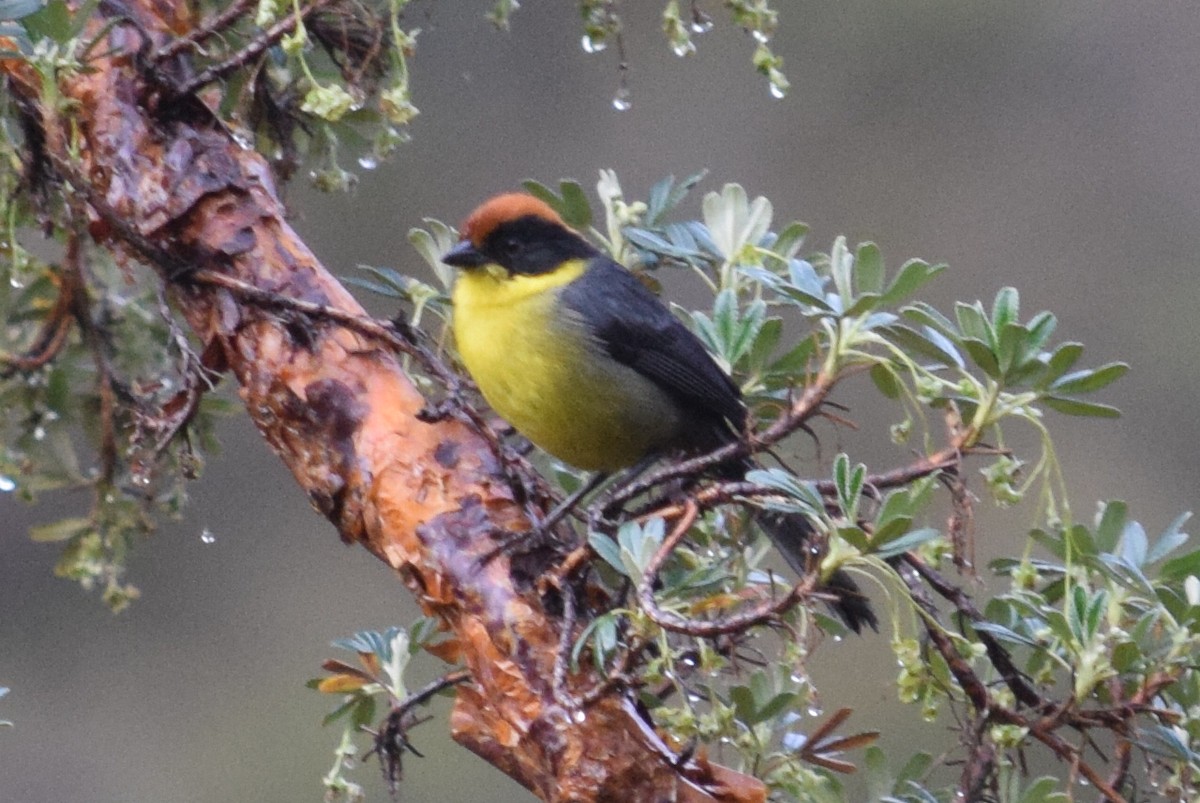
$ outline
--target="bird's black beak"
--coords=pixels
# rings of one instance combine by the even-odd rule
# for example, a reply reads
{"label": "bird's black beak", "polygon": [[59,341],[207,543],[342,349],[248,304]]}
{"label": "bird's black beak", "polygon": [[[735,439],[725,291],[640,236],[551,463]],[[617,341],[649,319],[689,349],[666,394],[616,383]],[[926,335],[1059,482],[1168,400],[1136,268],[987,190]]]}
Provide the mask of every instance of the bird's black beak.
{"label": "bird's black beak", "polygon": [[481,266],[488,263],[489,259],[474,246],[468,238],[461,241],[442,256],[442,261],[448,265],[465,269]]}

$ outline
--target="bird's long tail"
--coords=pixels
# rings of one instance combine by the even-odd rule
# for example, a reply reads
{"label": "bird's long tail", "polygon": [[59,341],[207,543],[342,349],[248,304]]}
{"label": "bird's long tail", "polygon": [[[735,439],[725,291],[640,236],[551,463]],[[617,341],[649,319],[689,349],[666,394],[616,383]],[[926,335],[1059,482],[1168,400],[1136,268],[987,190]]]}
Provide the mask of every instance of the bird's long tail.
{"label": "bird's long tail", "polygon": [[[798,513],[761,512],[755,519],[796,574],[804,575],[811,571],[813,555],[810,550],[810,540],[813,530],[806,518]],[[832,611],[851,629],[860,634],[865,626],[878,631],[878,620],[866,598],[853,578],[845,571],[840,569],[824,582],[821,590],[830,593],[833,598],[828,603]]]}

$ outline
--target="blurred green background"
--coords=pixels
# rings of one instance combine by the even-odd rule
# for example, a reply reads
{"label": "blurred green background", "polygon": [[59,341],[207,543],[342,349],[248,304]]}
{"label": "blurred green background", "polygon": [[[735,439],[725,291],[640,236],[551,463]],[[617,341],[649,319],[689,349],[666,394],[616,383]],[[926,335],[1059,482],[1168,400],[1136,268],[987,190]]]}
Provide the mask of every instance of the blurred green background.
{"label": "blurred green background", "polygon": [[[1192,2],[908,0],[777,4],[783,20],[774,47],[785,59],[793,91],[778,102],[748,64],[754,43],[726,24],[697,39],[698,55],[676,59],[658,31],[659,2],[625,3],[632,109],[616,113],[610,103],[618,82],[615,53],[584,54],[574,3],[528,0],[505,35],[483,21],[487,2],[418,4],[409,20],[423,29],[413,66],[414,141],[346,196],[320,196],[298,183],[288,191],[296,226],[329,268],[348,275],[358,263],[422,270],[404,235],[426,215],[457,222],[480,199],[531,176],[548,183],[572,176],[591,188],[599,168],[616,168],[631,199],[664,175],[710,169],[703,192],[735,180],[773,200],[777,217],[812,223],[808,247],[825,249],[835,234],[878,241],[892,266],[913,255],[952,266],[927,295],[936,304],[990,297],[1005,284],[1020,288],[1025,315],[1047,307],[1060,315],[1059,338],[1084,340],[1089,364],[1125,358],[1135,371],[1099,399],[1122,407],[1126,416],[1114,425],[1053,417],[1077,515],[1089,516],[1096,498],[1124,497],[1152,531],[1196,503],[1197,450],[1197,254],[1200,248],[1200,13]],[[119,617],[69,582],[51,577],[57,547],[28,542],[27,527],[82,508],[84,495],[48,496],[32,509],[0,494],[0,685],[13,687],[0,709],[17,727],[0,731],[0,801],[109,803],[319,800],[338,732],[318,725],[333,701],[304,688],[337,637],[412,620],[416,609],[389,571],[358,549],[344,547],[243,418],[224,424],[224,454],[211,459],[183,522],[168,522],[132,559],[130,577],[144,597]],[[814,667],[826,710],[853,705],[852,728],[882,728],[888,745],[911,741],[914,730],[945,736],[893,702],[894,660],[882,636],[826,646]],[[402,798],[409,801],[528,801],[528,794],[447,739],[444,716],[418,730],[413,740],[428,758],[409,760]],[[980,553],[1014,555],[1031,520],[1027,511],[982,520]],[[843,393],[865,441],[885,439],[887,423]],[[386,800],[374,763],[359,772],[372,800]],[[825,444],[827,455],[848,443],[834,438]],[[720,20],[721,6],[701,2]]]}

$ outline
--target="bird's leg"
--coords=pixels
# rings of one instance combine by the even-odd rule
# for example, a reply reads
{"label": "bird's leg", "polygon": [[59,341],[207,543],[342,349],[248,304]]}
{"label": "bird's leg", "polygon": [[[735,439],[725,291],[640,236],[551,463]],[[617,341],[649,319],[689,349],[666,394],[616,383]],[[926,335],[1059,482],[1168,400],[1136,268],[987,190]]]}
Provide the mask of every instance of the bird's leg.
{"label": "bird's leg", "polygon": [[598,472],[591,477],[582,485],[551,510],[542,520],[535,525],[535,529],[545,533],[550,531],[586,496],[595,490],[613,475],[607,472]]}

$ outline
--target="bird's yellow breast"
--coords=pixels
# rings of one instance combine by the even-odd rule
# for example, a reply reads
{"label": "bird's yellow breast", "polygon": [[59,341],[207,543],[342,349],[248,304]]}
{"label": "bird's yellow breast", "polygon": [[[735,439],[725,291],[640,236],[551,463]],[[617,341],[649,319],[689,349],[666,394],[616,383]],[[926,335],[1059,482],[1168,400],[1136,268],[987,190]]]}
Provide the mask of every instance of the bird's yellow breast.
{"label": "bird's yellow breast", "polygon": [[462,360],[492,408],[523,434],[547,452],[576,467],[609,472],[635,463],[675,437],[680,423],[677,405],[653,382],[610,356],[577,314],[559,304],[560,290],[587,271],[586,260],[573,260],[548,273],[535,275],[510,274],[499,266],[489,265],[460,273],[453,291],[453,329]]}

